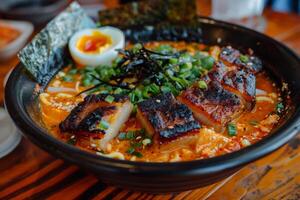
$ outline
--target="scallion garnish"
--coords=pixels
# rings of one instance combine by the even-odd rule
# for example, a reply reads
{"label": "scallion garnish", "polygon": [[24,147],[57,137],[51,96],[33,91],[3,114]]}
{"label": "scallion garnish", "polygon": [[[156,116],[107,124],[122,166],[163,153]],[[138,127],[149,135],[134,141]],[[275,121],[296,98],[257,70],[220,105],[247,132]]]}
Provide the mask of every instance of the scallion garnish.
{"label": "scallion garnish", "polygon": [[109,95],[107,95],[105,99],[106,102],[111,103],[113,102],[115,98],[113,96]]}
{"label": "scallion garnish", "polygon": [[142,153],[136,151],[131,154],[137,157],[140,158],[143,156]]}
{"label": "scallion garnish", "polygon": [[135,139],[135,131],[128,131],[126,135],[126,139],[130,140]]}
{"label": "scallion garnish", "polygon": [[229,123],[227,127],[228,132],[229,136],[236,136],[237,134],[237,132],[236,125],[232,123]]}
{"label": "scallion garnish", "polygon": [[284,111],[284,106],[282,102],[281,102],[277,104],[276,107],[276,111],[279,115],[280,114]]}
{"label": "scallion garnish", "polygon": [[202,89],[207,89],[208,87],[205,81],[201,80],[198,82],[198,85],[201,90]]}
{"label": "scallion garnish", "polygon": [[99,124],[99,129],[103,130],[107,130],[109,127],[109,123],[107,121],[103,120],[101,120]]}
{"label": "scallion garnish", "polygon": [[136,150],[132,147],[128,147],[130,148],[126,151],[128,154],[133,154],[135,151]]}
{"label": "scallion garnish", "polygon": [[118,139],[123,140],[127,139],[126,138],[126,133],[125,132],[121,132],[120,134],[119,132]]}
{"label": "scallion garnish", "polygon": [[249,123],[250,125],[255,126],[259,124],[260,123],[256,120],[251,120]]}
{"label": "scallion garnish", "polygon": [[69,75],[66,75],[62,77],[62,80],[66,82],[72,82],[73,81],[73,77]]}
{"label": "scallion garnish", "polygon": [[249,61],[249,57],[246,55],[240,55],[239,59],[244,63],[247,63]]}
{"label": "scallion garnish", "polygon": [[214,64],[214,60],[215,61],[213,57],[209,56],[208,56],[206,57],[205,57],[201,59],[201,63],[204,68],[208,70],[212,69],[212,68]]}

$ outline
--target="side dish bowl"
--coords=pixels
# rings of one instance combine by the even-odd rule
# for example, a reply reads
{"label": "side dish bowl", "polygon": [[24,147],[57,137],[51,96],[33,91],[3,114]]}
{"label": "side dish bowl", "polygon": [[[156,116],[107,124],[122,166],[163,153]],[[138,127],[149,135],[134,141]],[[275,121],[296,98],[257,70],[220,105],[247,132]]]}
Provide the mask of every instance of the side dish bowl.
{"label": "side dish bowl", "polygon": [[131,189],[157,193],[166,192],[176,192],[184,190],[188,190],[210,184],[229,176],[248,163],[268,154],[277,149],[286,143],[300,131],[300,60],[298,56],[285,46],[265,35],[243,27],[207,18],[198,18],[197,27],[184,28],[180,26],[173,28],[168,27],[155,29],[157,27],[136,27],[125,30],[126,39],[134,42],[139,41],[164,40],[181,40],[202,42],[208,44],[216,44],[225,45],[229,44],[240,49],[246,49],[251,48],[263,61],[265,66],[278,82],[284,81],[288,84],[290,91],[291,102],[289,110],[286,114],[285,118],[280,122],[278,127],[268,136],[255,144],[238,151],[229,154],[207,159],[186,162],[164,163],[156,163],[136,162],[119,160],[103,157],[86,152],[56,139],[49,134],[41,121],[38,110],[37,94],[34,92],[37,84],[26,72],[21,63],[13,71],[9,78],[5,91],[5,103],[8,111],[18,128],[33,142],[42,148],[54,155],[79,166],[97,175],[102,181],[122,187]]}

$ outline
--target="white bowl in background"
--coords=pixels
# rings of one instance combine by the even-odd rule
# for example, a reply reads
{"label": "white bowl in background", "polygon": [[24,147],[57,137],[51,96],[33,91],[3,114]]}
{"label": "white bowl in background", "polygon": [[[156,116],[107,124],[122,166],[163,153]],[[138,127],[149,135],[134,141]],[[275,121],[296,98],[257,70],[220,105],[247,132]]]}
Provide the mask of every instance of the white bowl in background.
{"label": "white bowl in background", "polygon": [[6,20],[0,20],[0,24],[2,25],[11,27],[19,31],[20,31],[20,35],[14,40],[1,49],[0,47],[0,61],[6,60],[17,54],[16,53],[26,44],[26,43],[28,39],[31,35],[33,31],[34,28],[32,23],[24,21]]}

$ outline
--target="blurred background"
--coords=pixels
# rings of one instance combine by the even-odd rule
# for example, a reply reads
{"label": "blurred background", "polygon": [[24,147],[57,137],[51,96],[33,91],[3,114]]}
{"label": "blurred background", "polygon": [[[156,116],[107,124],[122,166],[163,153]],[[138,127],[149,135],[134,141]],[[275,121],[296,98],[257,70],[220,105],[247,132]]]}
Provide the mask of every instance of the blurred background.
{"label": "blurred background", "polygon": [[[73,0],[1,0],[0,7],[0,64],[15,56],[18,51],[24,46],[27,41],[53,18],[70,4]],[[258,31],[265,32],[277,16],[270,16],[270,14],[277,13],[282,13],[290,15],[299,15],[300,11],[300,0],[195,0],[197,8],[197,15],[206,16],[242,25]],[[161,1],[159,0],[78,0],[84,9],[95,21],[99,21],[99,11],[118,7],[129,4],[133,6],[140,2],[147,2],[151,5],[151,1]],[[178,1],[181,4],[190,4],[195,2],[192,0],[160,0],[164,2]],[[279,22],[284,24],[284,21]]]}
{"label": "blurred background", "polygon": [[[207,8],[204,12],[205,16],[211,14],[215,17],[227,15],[226,19],[231,18],[235,18],[245,15],[255,14],[259,16],[264,8],[272,9],[281,12],[300,13],[300,0],[225,0],[196,0],[198,5]],[[0,7],[0,17],[4,19],[12,19],[27,20],[32,22],[36,25],[43,24],[55,16],[59,12],[65,8],[72,0],[1,0]],[[123,4],[133,2],[142,1],[140,0],[78,0],[79,3],[84,6],[91,16],[96,17],[98,11],[103,9],[110,8]]]}

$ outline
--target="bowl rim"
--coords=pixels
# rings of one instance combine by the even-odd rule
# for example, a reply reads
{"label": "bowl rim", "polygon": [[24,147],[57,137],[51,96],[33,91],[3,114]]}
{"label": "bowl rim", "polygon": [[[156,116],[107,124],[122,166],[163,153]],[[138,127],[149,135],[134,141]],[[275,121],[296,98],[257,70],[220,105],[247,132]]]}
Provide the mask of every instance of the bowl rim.
{"label": "bowl rim", "polygon": [[[26,135],[30,136],[33,142],[45,150],[49,149],[48,144],[50,144],[57,150],[50,153],[81,166],[92,168],[100,168],[111,171],[128,171],[132,173],[148,172],[158,174],[178,174],[182,175],[207,174],[216,172],[231,168],[238,167],[246,164],[270,153],[282,146],[300,131],[300,108],[295,109],[293,116],[289,119],[280,127],[272,133],[254,144],[231,153],[210,158],[190,161],[170,162],[145,162],[113,159],[97,155],[93,153],[82,150],[77,147],[67,144],[62,141],[55,138],[36,124],[27,113],[26,109],[18,99],[14,93],[14,88],[19,77],[24,76],[22,72],[22,64],[18,64],[9,77],[5,90],[5,104],[8,111],[13,120],[22,131]],[[205,17],[199,17],[200,23],[216,25],[222,28],[229,28],[253,34],[277,45],[282,48],[300,64],[299,56],[285,45],[266,35],[242,26]],[[75,154],[80,157],[70,157]],[[46,142],[44,146],[40,144],[42,142]],[[85,160],[85,163],[81,162],[81,158]],[[38,142],[37,140],[42,140]]]}

